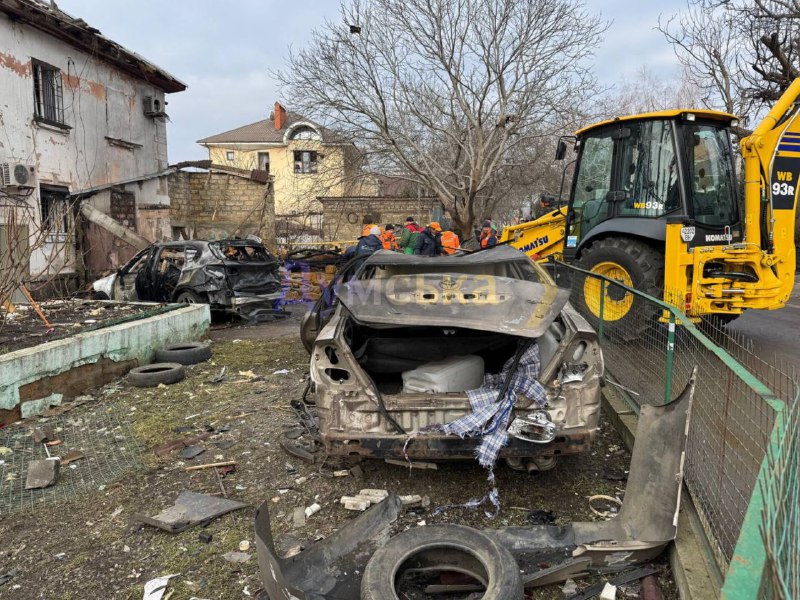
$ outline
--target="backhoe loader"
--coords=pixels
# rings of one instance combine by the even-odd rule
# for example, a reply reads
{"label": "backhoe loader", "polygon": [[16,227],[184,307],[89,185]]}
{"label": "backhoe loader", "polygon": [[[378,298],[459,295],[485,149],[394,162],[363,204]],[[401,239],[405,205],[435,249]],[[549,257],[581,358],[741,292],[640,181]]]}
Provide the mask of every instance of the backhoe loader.
{"label": "backhoe loader", "polygon": [[[737,200],[740,194],[730,132],[738,123],[734,115],[710,110],[669,110],[616,118],[585,127],[572,137],[577,155],[568,204],[533,221],[505,228],[499,240],[526,252],[537,261],[553,256],[667,301],[693,317],[713,317],[727,323],[749,309],[779,309],[788,301],[795,278],[795,213],[800,170],[800,79],[795,80],[752,133],[740,140],[744,182],[743,216]],[[632,319],[641,300],[617,286],[606,285],[604,304],[606,320]],[[579,289],[586,307],[599,317],[601,285],[597,278],[586,277]],[[563,160],[568,146],[562,137],[555,158]]]}

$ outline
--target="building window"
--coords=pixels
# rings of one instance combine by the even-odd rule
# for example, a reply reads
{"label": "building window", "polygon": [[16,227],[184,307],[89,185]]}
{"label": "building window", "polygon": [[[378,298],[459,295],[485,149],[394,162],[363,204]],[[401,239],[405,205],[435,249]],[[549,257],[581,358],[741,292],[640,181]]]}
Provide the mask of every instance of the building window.
{"label": "building window", "polygon": [[289,140],[314,140],[319,141],[321,138],[319,133],[314,129],[310,127],[306,126],[299,126],[290,133]]}
{"label": "building window", "polygon": [[269,157],[269,152],[258,152],[258,170],[261,170],[269,172],[269,164],[270,166]]}
{"label": "building window", "polygon": [[234,151],[227,151],[226,156],[227,160],[230,162],[234,161]]}
{"label": "building window", "polygon": [[34,60],[32,62],[34,86],[34,119],[59,126],[66,127],[63,104],[63,93],[61,71],[57,68],[42,62]]}
{"label": "building window", "polygon": [[313,151],[294,151],[294,157],[295,173],[317,173],[317,152]]}
{"label": "building window", "polygon": [[66,234],[69,230],[69,198],[67,188],[45,187],[43,185],[40,189],[40,199],[42,226],[42,230],[50,234]]}

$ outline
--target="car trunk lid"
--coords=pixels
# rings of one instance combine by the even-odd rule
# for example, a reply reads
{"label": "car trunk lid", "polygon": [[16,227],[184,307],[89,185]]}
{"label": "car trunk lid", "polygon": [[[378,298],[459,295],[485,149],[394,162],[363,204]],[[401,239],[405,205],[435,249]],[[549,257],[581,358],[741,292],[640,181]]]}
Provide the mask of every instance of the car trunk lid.
{"label": "car trunk lid", "polygon": [[358,321],[369,324],[447,326],[506,333],[523,337],[539,338],[558,315],[568,300],[569,292],[552,285],[498,276],[451,273],[427,273],[351,281],[338,290],[339,299]]}

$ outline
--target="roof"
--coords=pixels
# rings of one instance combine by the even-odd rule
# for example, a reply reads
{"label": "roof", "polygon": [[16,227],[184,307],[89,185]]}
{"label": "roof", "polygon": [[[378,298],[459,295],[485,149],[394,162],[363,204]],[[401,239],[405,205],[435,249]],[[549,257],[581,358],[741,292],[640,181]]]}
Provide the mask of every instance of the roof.
{"label": "roof", "polygon": [[667,119],[679,117],[690,113],[702,118],[718,120],[728,122],[739,119],[733,114],[723,112],[703,109],[672,109],[624,116],[602,121],[585,127],[578,130],[575,135],[581,135],[593,129],[617,122],[650,119]]}
{"label": "roof", "polygon": [[56,7],[55,2],[51,3],[40,0],[0,0],[0,11],[7,14],[17,21],[21,22],[63,41],[100,59],[139,79],[143,80],[168,93],[184,91],[187,87],[185,83],[141,56],[102,35],[99,30],[90,26],[82,19],[74,17]]}
{"label": "roof", "polygon": [[348,143],[348,140],[339,134],[316,123],[296,113],[287,111],[284,126],[276,130],[273,119],[266,119],[245,125],[232,130],[217,134],[198,140],[199,144],[250,143],[283,144],[285,135],[288,130],[299,123],[307,123],[319,131],[324,143]]}

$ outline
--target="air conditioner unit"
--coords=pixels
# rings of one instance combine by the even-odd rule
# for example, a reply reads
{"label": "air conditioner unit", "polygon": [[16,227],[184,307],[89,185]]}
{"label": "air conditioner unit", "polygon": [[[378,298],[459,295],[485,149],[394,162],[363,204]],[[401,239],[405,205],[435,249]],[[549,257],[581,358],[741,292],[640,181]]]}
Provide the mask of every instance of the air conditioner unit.
{"label": "air conditioner unit", "polygon": [[0,187],[5,188],[11,187],[22,188],[33,188],[37,187],[36,168],[34,165],[19,163],[0,163]]}
{"label": "air conditioner unit", "polygon": [[164,109],[164,103],[161,99],[151,96],[144,96],[144,115],[151,117],[165,117],[166,113]]}

